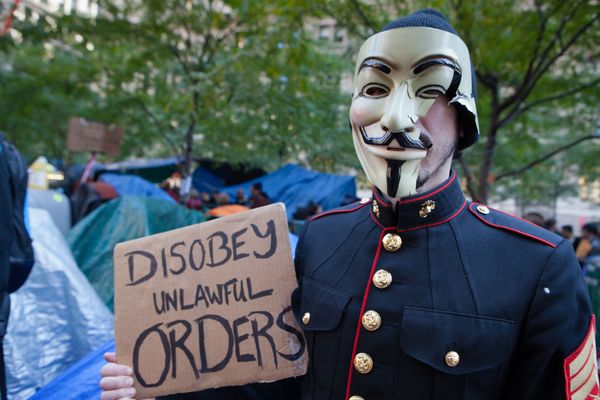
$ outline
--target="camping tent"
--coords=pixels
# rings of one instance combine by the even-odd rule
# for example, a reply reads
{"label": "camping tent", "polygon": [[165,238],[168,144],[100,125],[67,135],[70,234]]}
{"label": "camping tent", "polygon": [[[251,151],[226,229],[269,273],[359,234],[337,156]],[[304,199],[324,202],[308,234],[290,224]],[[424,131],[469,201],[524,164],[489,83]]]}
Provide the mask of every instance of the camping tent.
{"label": "camping tent", "polygon": [[221,191],[226,193],[233,199],[236,191],[241,188],[248,194],[252,184],[260,181],[263,185],[263,189],[273,201],[282,202],[286,205],[288,218],[300,207],[307,205],[311,201],[318,203],[325,210],[338,207],[348,197],[355,197],[356,193],[355,177],[315,172],[293,164],[288,164],[274,172],[241,184],[222,188]]}
{"label": "camping tent", "polygon": [[9,398],[22,399],[29,397],[37,390],[65,371],[69,366],[111,338],[113,333],[113,317],[75,263],[65,239],[53,222],[47,211],[42,209],[29,208],[31,233],[36,261],[33,269],[26,283],[15,293],[11,294],[11,311],[7,334],[4,340],[5,360]]}
{"label": "camping tent", "polygon": [[114,199],[100,207],[80,221],[67,235],[67,239],[77,263],[105,303],[112,311],[114,294],[113,281],[113,249],[117,243],[201,222],[205,219],[200,213],[171,202],[148,197],[132,196],[125,196]]}
{"label": "camping tent", "polygon": [[135,175],[124,175],[109,173],[105,173],[99,176],[100,181],[110,184],[120,196],[139,196],[152,197],[173,203],[176,201],[164,191],[148,181]]}

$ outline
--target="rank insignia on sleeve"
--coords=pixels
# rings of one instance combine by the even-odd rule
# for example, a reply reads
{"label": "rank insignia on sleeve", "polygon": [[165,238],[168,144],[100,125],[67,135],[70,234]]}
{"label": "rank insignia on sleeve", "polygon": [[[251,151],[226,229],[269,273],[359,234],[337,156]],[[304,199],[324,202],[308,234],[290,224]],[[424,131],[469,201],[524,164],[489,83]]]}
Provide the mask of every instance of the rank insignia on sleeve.
{"label": "rank insignia on sleeve", "polygon": [[600,399],[600,394],[596,361],[595,328],[595,320],[594,315],[592,315],[589,329],[580,346],[570,355],[564,360],[564,368],[566,387],[567,400],[585,400]]}

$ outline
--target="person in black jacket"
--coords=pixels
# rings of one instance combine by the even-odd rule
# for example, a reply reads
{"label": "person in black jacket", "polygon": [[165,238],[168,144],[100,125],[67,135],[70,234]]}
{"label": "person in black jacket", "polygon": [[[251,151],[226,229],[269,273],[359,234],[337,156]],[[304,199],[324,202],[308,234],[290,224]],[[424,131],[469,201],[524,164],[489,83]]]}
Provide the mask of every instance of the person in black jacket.
{"label": "person in black jacket", "polygon": [[25,205],[24,205],[28,179],[27,164],[19,152],[11,144],[4,140],[2,133],[0,133],[0,267],[0,392],[3,400],[7,398],[6,387],[3,349],[2,342],[7,330],[10,308],[10,299],[9,295],[23,285],[29,275],[34,263],[33,247],[24,222]]}
{"label": "person in black jacket", "polygon": [[297,246],[296,264],[300,285],[293,298],[294,312],[305,329],[310,362],[302,392],[302,399],[319,400],[417,399],[522,400],[597,399],[599,395],[595,342],[595,324],[585,284],[570,242],[540,227],[465,198],[456,173],[451,169],[452,159],[476,141],[479,136],[475,103],[475,82],[466,45],[442,15],[434,10],[423,10],[393,22],[366,40],[359,52],[354,77],[355,87],[350,113],[354,145],[363,169],[374,187],[372,198],[320,215],[308,222]]}
{"label": "person in black jacket", "polygon": [[451,168],[453,158],[477,141],[479,134],[475,101],[475,82],[467,46],[441,14],[429,8],[394,21],[366,40],[359,51],[354,78],[355,88],[350,109],[352,135],[359,160],[374,190],[371,198],[311,218],[299,240],[295,260],[300,285],[292,300],[294,311],[305,332],[310,359],[300,398],[307,400],[506,400],[592,400],[600,395],[596,365],[595,323],[583,278],[569,241],[533,224],[464,198],[457,175]]}

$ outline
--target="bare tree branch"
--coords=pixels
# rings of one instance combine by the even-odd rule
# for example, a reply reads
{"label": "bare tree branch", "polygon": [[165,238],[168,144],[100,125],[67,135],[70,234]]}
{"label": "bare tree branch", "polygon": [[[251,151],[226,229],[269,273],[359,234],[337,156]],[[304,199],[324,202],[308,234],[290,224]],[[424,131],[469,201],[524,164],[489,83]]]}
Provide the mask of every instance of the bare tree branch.
{"label": "bare tree branch", "polygon": [[577,139],[552,151],[545,155],[521,167],[514,170],[498,174],[495,178],[495,182],[503,178],[520,174],[545,161],[560,153],[569,149],[584,141],[592,139],[600,139],[600,134],[596,134],[588,135]]}
{"label": "bare tree branch", "polygon": [[[532,91],[539,80],[543,75],[557,59],[566,53],[566,52],[577,40],[582,35],[594,24],[594,22],[600,18],[600,13],[598,13],[589,21],[580,28],[565,44],[560,50],[545,63],[541,66],[528,84],[514,95],[510,97],[513,103],[511,109],[506,116],[498,121],[506,121],[514,119],[514,116],[518,113],[522,103]],[[506,107],[508,106],[507,99],[502,104]]]}
{"label": "bare tree branch", "polygon": [[514,112],[498,121],[497,125],[498,129],[499,129],[508,124],[521,115],[526,112],[533,108],[542,104],[561,99],[571,96],[577,93],[593,87],[600,83],[600,77],[586,84],[581,85],[570,90],[551,96],[539,99],[528,104],[521,103],[521,107],[514,110]]}

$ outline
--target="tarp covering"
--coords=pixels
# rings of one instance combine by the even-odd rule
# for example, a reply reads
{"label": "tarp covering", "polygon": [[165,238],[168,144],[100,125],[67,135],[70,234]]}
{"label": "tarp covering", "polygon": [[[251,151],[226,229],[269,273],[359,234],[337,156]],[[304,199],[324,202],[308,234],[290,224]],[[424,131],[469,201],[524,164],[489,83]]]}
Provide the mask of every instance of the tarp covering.
{"label": "tarp covering", "polygon": [[227,193],[233,200],[236,190],[242,188],[249,195],[252,184],[260,181],[263,185],[263,191],[267,193],[273,202],[283,202],[286,206],[289,220],[298,207],[303,207],[311,200],[319,204],[325,210],[338,207],[346,197],[354,197],[356,193],[355,177],[314,172],[294,164],[288,164],[274,172],[242,184],[222,188],[221,191]]}
{"label": "tarp covering", "polygon": [[192,185],[197,191],[202,192],[212,193],[214,190],[218,190],[224,186],[223,180],[221,180],[214,174],[207,169],[199,165],[194,171],[192,175]]}
{"label": "tarp covering", "polygon": [[164,200],[175,204],[175,200],[164,191],[145,179],[132,175],[124,175],[108,173],[104,173],[99,178],[99,180],[110,184],[117,192],[120,196],[125,196],[129,195],[134,196],[140,196],[151,197]]}
{"label": "tarp covering", "polygon": [[173,172],[177,171],[178,164],[183,164],[185,158],[181,157],[168,157],[170,158],[148,159],[138,159],[122,161],[108,164],[98,164],[95,168],[97,173],[101,173],[105,171],[110,172],[116,172],[126,174],[136,175],[152,182],[160,182],[169,177]]}
{"label": "tarp covering", "polygon": [[65,371],[68,367],[110,339],[113,334],[113,316],[99,298],[85,277],[78,268],[63,236],[53,222],[47,211],[42,209],[29,208],[31,233],[36,262],[27,282],[15,293],[11,295],[11,311],[7,334],[4,340],[5,359],[9,399],[26,399],[37,390]]}
{"label": "tarp covering", "polygon": [[29,188],[27,191],[28,205],[33,208],[39,208],[44,209],[49,212],[49,214],[56,226],[63,235],[66,235],[71,226],[71,209],[69,199],[63,194],[54,190],[42,190]]}
{"label": "tarp covering", "polygon": [[199,212],[191,210],[174,203],[148,197],[132,196],[127,196],[114,199],[100,207],[80,221],[67,235],[67,239],[78,265],[107,306],[112,310],[114,297],[113,276],[113,249],[116,244],[125,241],[198,223],[205,219]]}
{"label": "tarp covering", "polygon": [[61,375],[33,395],[29,400],[97,400],[100,398],[101,390],[99,386],[100,370],[106,363],[103,358],[104,352],[110,352],[115,350],[115,343],[113,338],[83,358],[72,366]]}

